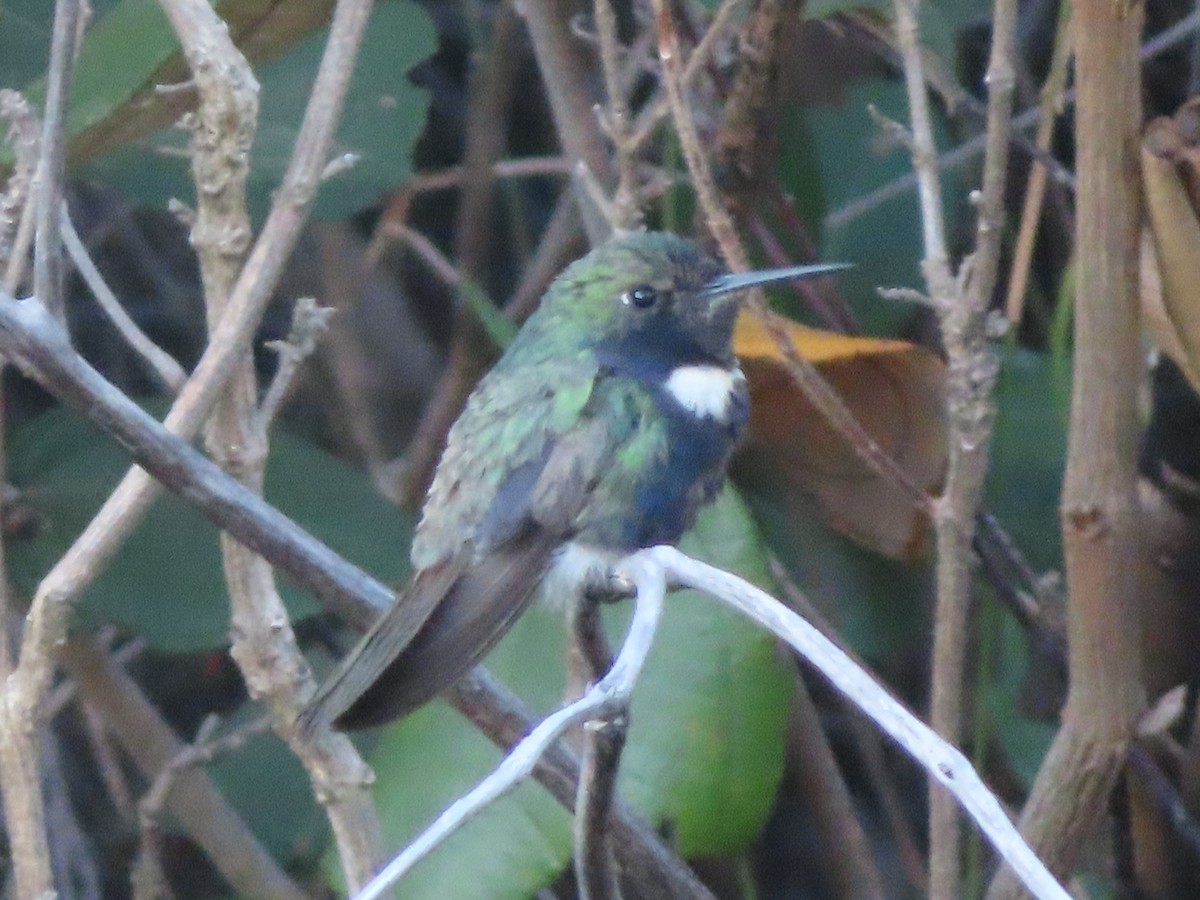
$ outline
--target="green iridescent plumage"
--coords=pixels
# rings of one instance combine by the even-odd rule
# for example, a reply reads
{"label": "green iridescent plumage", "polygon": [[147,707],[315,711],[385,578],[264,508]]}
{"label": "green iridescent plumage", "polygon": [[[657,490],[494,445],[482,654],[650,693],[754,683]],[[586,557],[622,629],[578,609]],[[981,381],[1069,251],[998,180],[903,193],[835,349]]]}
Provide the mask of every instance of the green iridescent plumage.
{"label": "green iridescent plumage", "polygon": [[[440,692],[489,650],[534,597],[549,571],[557,587],[580,576],[573,570],[565,581],[557,576],[569,559],[613,560],[639,547],[677,540],[718,487],[747,416],[747,393],[730,346],[737,307],[728,297],[743,276],[723,276],[720,267],[689,241],[666,234],[638,234],[612,240],[562,272],[493,370],[480,382],[449,434],[411,550],[415,579],[327,682],[304,715],[305,726],[328,720],[350,728],[400,716]],[[761,275],[761,281],[810,274],[806,269]]]}

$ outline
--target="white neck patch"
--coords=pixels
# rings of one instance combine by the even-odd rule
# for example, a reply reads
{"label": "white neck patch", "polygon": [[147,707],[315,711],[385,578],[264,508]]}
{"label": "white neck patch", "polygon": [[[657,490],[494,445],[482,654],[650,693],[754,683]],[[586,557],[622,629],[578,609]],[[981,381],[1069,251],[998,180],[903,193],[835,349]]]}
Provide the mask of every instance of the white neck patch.
{"label": "white neck patch", "polygon": [[722,422],[728,419],[734,393],[746,379],[739,367],[727,368],[711,365],[684,365],[672,370],[664,385],[666,391],[682,408],[698,418],[715,419]]}

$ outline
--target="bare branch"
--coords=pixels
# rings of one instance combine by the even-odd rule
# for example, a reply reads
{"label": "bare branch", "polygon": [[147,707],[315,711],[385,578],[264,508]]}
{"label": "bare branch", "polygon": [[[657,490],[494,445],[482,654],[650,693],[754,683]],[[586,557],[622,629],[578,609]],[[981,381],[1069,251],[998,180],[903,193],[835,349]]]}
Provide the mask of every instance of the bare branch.
{"label": "bare branch", "polygon": [[[620,870],[636,884],[644,888],[645,895],[668,900],[716,900],[711,893],[684,861],[673,852],[658,833],[635,814],[618,798],[609,822],[609,835]],[[494,743],[510,751],[534,729],[538,721],[522,701],[496,681],[481,667],[477,667],[449,689],[448,698],[458,711]],[[534,770],[534,776],[562,806],[571,810],[577,797],[580,763],[574,753],[561,740],[541,756]]]}
{"label": "bare branch", "polygon": [[[0,697],[0,764],[5,783],[4,802],[16,857],[22,870],[18,892],[22,900],[39,896],[52,888],[45,849],[45,829],[37,775],[37,734],[44,717],[44,700],[51,684],[54,657],[66,634],[75,599],[103,570],[157,494],[153,481],[144,471],[132,469],[77,540],[42,581],[31,604],[19,660]],[[169,429],[190,439],[202,425],[271,296],[284,263],[294,245],[325,166],[358,45],[370,10],[370,0],[340,0],[335,11],[327,45],[289,166],[263,230],[231,294],[228,308],[192,376],[181,392],[166,420]],[[46,308],[39,300],[20,308],[10,296],[2,296],[0,306],[18,318],[27,313],[27,323],[45,326]],[[73,355],[62,331],[52,335],[49,343],[64,361]],[[60,212],[56,193],[48,229],[41,229],[56,246]],[[40,281],[52,284],[54,265],[47,266]],[[72,48],[76,37],[73,27],[68,38]]]}
{"label": "bare branch", "polygon": [[[827,229],[845,228],[854,221],[889,200],[905,194],[917,185],[916,175],[910,172],[826,215],[823,223]],[[1141,61],[1150,60],[1191,38],[1200,27],[1200,12],[1193,12],[1144,43],[1139,54]],[[950,171],[958,168],[973,160],[985,150],[986,134],[981,134],[949,150],[938,158],[938,170]],[[1010,130],[1022,130],[1039,123],[1041,113],[1040,107],[1029,107],[1011,120]],[[1056,182],[1073,186],[1075,182],[1061,166],[1052,167]],[[1062,93],[1063,106],[1075,103],[1076,90],[1070,89]],[[1049,165],[1051,161],[1036,155],[1044,163]]]}
{"label": "bare branch", "polygon": [[[976,515],[982,496],[995,409],[993,395],[999,365],[987,331],[987,311],[996,279],[1003,225],[1003,193],[1009,146],[1008,131],[1014,80],[1012,57],[1016,9],[1015,0],[997,0],[994,10],[993,37],[988,69],[988,124],[983,186],[980,196],[975,255],[952,277],[948,258],[940,179],[917,24],[919,0],[895,0],[896,33],[903,64],[911,119],[911,153],[918,184],[925,254],[922,266],[930,299],[939,314],[947,358],[948,464],[944,490],[935,507],[937,550],[936,597],[931,697],[931,723],[938,733],[955,744],[961,739],[968,614],[973,583],[972,552]],[[959,895],[960,833],[957,806],[935,776],[930,783],[930,896],[936,900],[952,900]]]}
{"label": "bare branch", "polygon": [[183,773],[189,769],[208,765],[220,756],[240,749],[252,737],[269,730],[270,722],[266,716],[220,736],[213,736],[220,719],[211,715],[202,723],[192,744],[186,746],[163,764],[155,774],[150,787],[138,803],[138,818],[140,829],[140,849],[134,863],[131,878],[135,900],[151,900],[170,895],[161,863],[162,852],[159,823],[172,791]]}
{"label": "bare branch", "polygon": [[138,326],[128,314],[106,282],[88,253],[71,220],[66,202],[62,206],[62,216],[60,225],[62,241],[78,272],[87,284],[99,306],[128,344],[143,360],[167,390],[174,395],[178,392],[186,380],[186,373],[176,360],[155,344]]}
{"label": "bare branch", "polygon": [[613,198],[615,226],[618,230],[630,231],[639,227],[643,220],[638,195],[636,148],[631,141],[630,111],[626,93],[622,49],[618,38],[616,17],[611,0],[593,0],[593,14],[599,40],[600,56],[608,100],[605,121],[616,152],[618,181]]}
{"label": "bare branch", "polygon": [[662,576],[675,585],[701,590],[734,608],[789,644],[884,731],[919,764],[954,795],[1030,891],[1041,900],[1068,900],[1069,895],[1048,871],[1018,833],[997,799],[991,794],[965,756],[917,718],[849,658],[842,650],[811,624],[756,587],[734,575],[693,559],[670,546],[659,546],[631,556],[661,567]]}
{"label": "bare branch", "polygon": [[[307,737],[292,727],[305,699],[316,689],[312,675],[298,645],[269,563],[230,535],[222,534],[220,544],[231,612],[231,654],[241,671],[251,697],[266,704],[275,727],[304,766],[330,820],[346,880],[353,888],[363,883],[374,869],[379,853],[379,827],[367,786],[371,780],[368,768],[345,736],[327,730]],[[245,201],[250,147],[257,123],[258,86],[248,63],[233,43],[227,28],[205,0],[163,0],[163,5],[180,40],[198,91],[199,107],[189,118],[192,173],[196,184],[197,207],[191,237],[198,254],[210,329],[226,314],[251,231]],[[261,497],[265,475],[268,441],[266,425],[257,405],[258,390],[250,334],[243,336],[243,352],[234,363],[225,394],[217,404],[205,433],[211,456],[252,492]],[[317,177],[328,177],[327,165]]]}
{"label": "bare branch", "polygon": [[0,89],[0,118],[9,121],[8,142],[13,151],[14,165],[5,190],[0,197],[0,266],[6,270],[5,283],[9,292],[15,292],[24,264],[32,234],[32,206],[29,201],[35,173],[38,163],[39,125],[36,117],[26,100],[18,91]]}
{"label": "bare branch", "polygon": [[[593,111],[595,100],[588,78],[591,68],[570,30],[573,7],[564,0],[517,0],[516,9],[525,21],[548,98],[561,146],[573,167],[580,161],[605,184],[610,183],[610,161],[603,135]],[[585,205],[581,205],[585,228],[593,246],[608,237],[609,226]]]}
{"label": "bare branch", "polygon": [[[281,869],[203,771],[193,768],[179,772],[165,805],[195,839],[234,890],[241,896],[273,897],[302,900],[305,895]],[[63,648],[63,661],[85,703],[97,710],[123,749],[147,778],[151,778],[187,749],[123,667],[108,654],[87,640],[69,641]]]}
{"label": "bare branch", "polygon": [[46,81],[46,93],[39,150],[39,164],[36,180],[36,227],[34,269],[34,291],[58,318],[64,316],[63,276],[59,230],[59,211],[64,189],[66,149],[65,119],[75,58],[80,14],[80,0],[57,0]]}
{"label": "bare branch", "polygon": [[275,351],[279,360],[277,370],[261,402],[259,414],[264,430],[269,429],[286,397],[303,362],[316,351],[318,342],[328,329],[330,320],[335,312],[333,308],[319,306],[313,297],[300,297],[294,306],[290,331],[285,340],[268,342],[265,346]]}
{"label": "bare branch", "polygon": [[[1048,179],[1047,166],[1036,157],[1031,163],[1016,244],[1014,250],[1005,307],[1007,317],[1014,325],[1020,322],[1036,236]],[[1063,96],[1068,80],[1072,55],[1070,24],[1071,4],[1063,4],[1060,8],[1054,50],[1049,71],[1041,90],[1039,100],[1039,119],[1035,140],[1036,148],[1048,151],[1056,122],[1064,107]]]}
{"label": "bare branch", "polygon": [[[1021,816],[1022,831],[1054,871],[1065,874],[1073,869],[1083,840],[1102,817],[1146,700],[1142,658],[1140,602],[1148,573],[1136,485],[1137,397],[1143,369],[1139,339],[1138,257],[1142,209],[1141,184],[1136,177],[1141,129],[1141,94],[1138,46],[1145,12],[1143,3],[1114,4],[1105,0],[1082,0],[1073,4],[1078,174],[1075,247],[1078,255],[1071,410],[1061,514],[1067,581],[1069,688],[1061,726],[1041,766]],[[1011,874],[1002,870],[988,891],[990,900],[1010,900],[1024,893]]]}
{"label": "bare branch", "polygon": [[476,815],[513,789],[532,773],[540,757],[565,731],[577,723],[599,721],[626,714],[629,700],[655,637],[665,597],[666,581],[651,563],[634,556],[620,567],[621,574],[637,586],[634,614],[624,643],[610,671],[581,698],[543,720],[500,764],[497,769],[466,795],[453,803],[399,855],[388,864],[355,900],[375,900],[420,861]]}
{"label": "bare branch", "polygon": [[[574,832],[574,862],[575,876],[581,900],[619,900],[621,895],[610,842],[610,819],[615,798],[617,773],[628,730],[628,714],[586,724],[583,730],[583,756],[575,805]],[[576,601],[571,617],[572,644],[569,652],[569,690],[579,680],[588,685],[598,682],[612,666],[613,659],[600,616],[599,601],[584,595]]]}
{"label": "bare branch", "polygon": [[[64,122],[74,64],[80,0],[57,0],[46,80],[46,94],[33,195],[26,203],[23,220],[32,215],[36,231],[34,270],[35,291],[44,292],[53,313],[61,318],[63,313],[62,276],[58,223],[63,189],[66,141]],[[54,887],[40,775],[38,719],[34,710],[12,702],[0,702],[0,782],[18,900],[29,900],[53,892]],[[16,669],[7,672],[6,687],[0,701],[16,699],[14,693],[20,685],[19,662]],[[10,267],[24,265],[24,252],[19,227]],[[42,692],[49,686],[48,674]],[[5,596],[5,618],[7,622],[7,600]]]}

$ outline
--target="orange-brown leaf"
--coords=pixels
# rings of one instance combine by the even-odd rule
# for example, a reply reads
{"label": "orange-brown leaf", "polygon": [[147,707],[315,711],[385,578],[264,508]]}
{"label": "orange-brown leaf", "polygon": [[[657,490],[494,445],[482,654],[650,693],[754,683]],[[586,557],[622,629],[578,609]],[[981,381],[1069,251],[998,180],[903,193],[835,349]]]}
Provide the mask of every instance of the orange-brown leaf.
{"label": "orange-brown leaf", "polygon": [[[773,339],[759,319],[747,313],[739,319],[734,345],[748,377],[752,401],[749,435],[735,463],[735,478],[757,490],[781,491],[788,508],[798,511],[816,502],[833,527],[876,551],[896,558],[915,559],[927,549],[927,523],[901,487],[885,482],[865,465],[846,441],[820,415],[788,375]],[[903,341],[841,335],[792,323],[788,328],[799,352],[821,371],[873,438],[895,458],[915,484],[932,491],[940,484],[945,464],[945,434],[943,414],[943,364],[932,352]]]}

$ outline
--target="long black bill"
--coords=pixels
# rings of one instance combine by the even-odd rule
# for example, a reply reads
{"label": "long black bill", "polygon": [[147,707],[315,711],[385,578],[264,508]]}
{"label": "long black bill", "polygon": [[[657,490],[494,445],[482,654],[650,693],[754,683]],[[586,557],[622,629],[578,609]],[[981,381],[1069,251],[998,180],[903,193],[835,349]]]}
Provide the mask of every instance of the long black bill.
{"label": "long black bill", "polygon": [[702,293],[707,296],[718,296],[760,285],[788,280],[809,278],[832,273],[852,268],[854,264],[838,263],[821,263],[774,269],[760,270],[742,273],[725,274],[717,277],[704,286]]}

